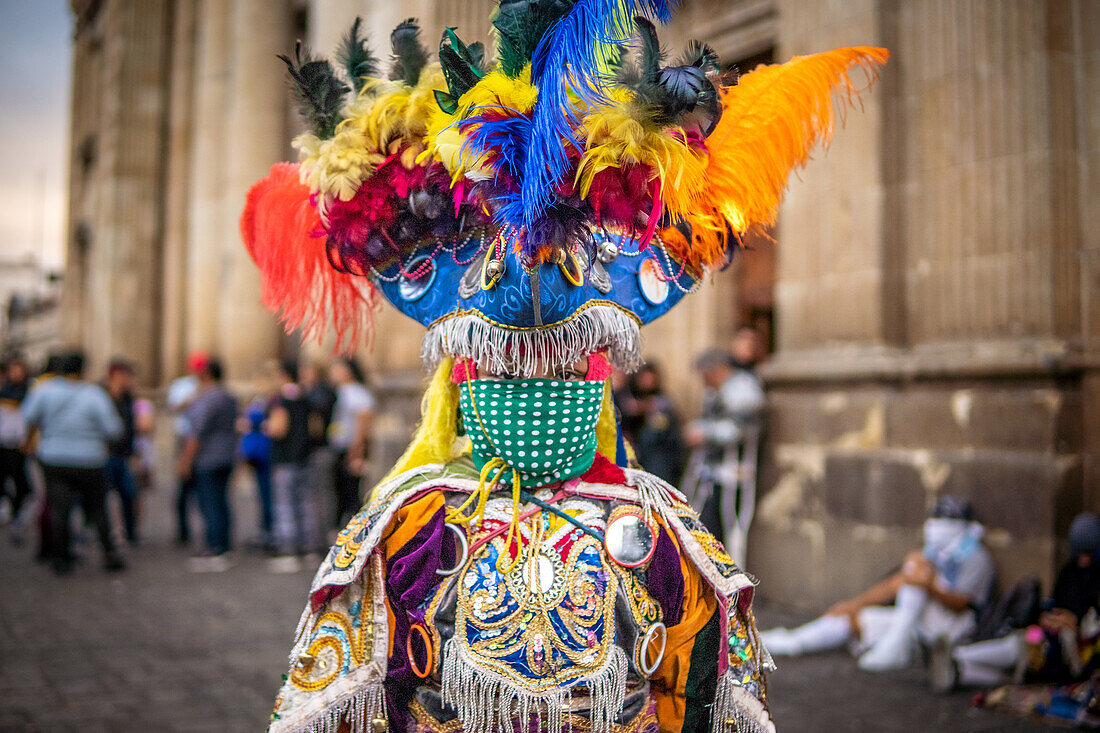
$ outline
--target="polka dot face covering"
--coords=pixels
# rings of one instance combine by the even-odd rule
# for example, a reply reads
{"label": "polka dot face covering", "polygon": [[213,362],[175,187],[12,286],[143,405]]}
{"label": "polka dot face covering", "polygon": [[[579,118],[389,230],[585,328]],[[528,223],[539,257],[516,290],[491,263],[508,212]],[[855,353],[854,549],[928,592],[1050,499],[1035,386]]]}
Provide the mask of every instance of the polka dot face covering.
{"label": "polka dot face covering", "polygon": [[472,457],[479,470],[492,458],[499,458],[519,474],[523,487],[531,488],[575,477],[589,468],[594,460],[596,445],[595,427],[601,411],[604,385],[603,381],[569,381],[535,378],[519,380],[469,380],[460,385],[462,418],[472,445]]}

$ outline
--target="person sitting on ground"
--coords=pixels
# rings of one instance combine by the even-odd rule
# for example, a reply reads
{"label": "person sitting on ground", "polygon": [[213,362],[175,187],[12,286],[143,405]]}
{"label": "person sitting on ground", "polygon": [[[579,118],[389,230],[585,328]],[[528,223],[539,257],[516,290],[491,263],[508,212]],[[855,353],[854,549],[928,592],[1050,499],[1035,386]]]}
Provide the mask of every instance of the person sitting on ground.
{"label": "person sitting on ground", "polygon": [[1100,561],[1100,517],[1092,513],[1081,513],[1072,522],[1068,537],[1071,556],[1058,574],[1051,597],[1036,624],[1003,637],[957,647],[951,654],[954,665],[931,677],[936,691],[946,692],[957,686],[994,686],[1016,682],[1059,684],[1085,679],[1100,660],[1096,647],[1100,631]]}
{"label": "person sitting on ground", "polygon": [[991,556],[981,543],[984,527],[974,520],[972,506],[967,502],[951,497],[941,497],[924,526],[924,549],[909,554],[900,570],[855,598],[836,604],[823,616],[793,630],[779,628],[764,632],[761,638],[773,655],[796,655],[839,648],[855,641],[859,655],[859,667],[867,671],[882,671],[906,667],[911,663],[917,640],[928,645],[942,638],[954,642],[966,637],[975,627],[977,616],[989,601],[995,583],[995,571]]}

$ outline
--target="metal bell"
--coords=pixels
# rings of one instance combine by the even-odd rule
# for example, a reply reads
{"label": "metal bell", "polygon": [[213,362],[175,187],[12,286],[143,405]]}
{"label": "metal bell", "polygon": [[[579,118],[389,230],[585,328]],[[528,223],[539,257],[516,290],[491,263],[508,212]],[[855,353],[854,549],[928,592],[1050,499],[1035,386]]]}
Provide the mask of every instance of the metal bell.
{"label": "metal bell", "polygon": [[494,281],[498,279],[504,274],[505,268],[504,261],[496,259],[490,259],[486,266],[486,273],[491,281]]}
{"label": "metal bell", "polygon": [[619,249],[617,245],[610,241],[604,241],[599,244],[597,255],[600,262],[607,264],[615,260],[619,254]]}

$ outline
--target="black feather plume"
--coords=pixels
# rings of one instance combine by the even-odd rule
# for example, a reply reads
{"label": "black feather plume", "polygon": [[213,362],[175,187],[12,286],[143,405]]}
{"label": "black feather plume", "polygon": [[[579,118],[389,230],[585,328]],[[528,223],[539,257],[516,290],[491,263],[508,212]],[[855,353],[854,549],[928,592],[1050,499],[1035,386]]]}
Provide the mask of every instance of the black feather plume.
{"label": "black feather plume", "polygon": [[338,78],[331,64],[326,60],[312,58],[309,52],[298,42],[295,49],[295,61],[284,55],[278,56],[286,65],[293,80],[301,114],[307,120],[313,133],[324,140],[333,136],[336,127],[342,119],[341,110],[349,87]]}
{"label": "black feather plume", "polygon": [[423,68],[427,65],[429,58],[428,50],[420,41],[420,29],[416,19],[410,18],[398,25],[391,34],[391,42],[393,54],[393,61],[390,74],[390,80],[403,80],[406,85],[413,86],[418,83]]}
{"label": "black feather plume", "polygon": [[480,70],[483,75],[489,71],[486,66],[485,47],[483,43],[479,41],[471,44],[467,47],[470,57],[478,70]]}
{"label": "black feather plume", "polygon": [[633,91],[635,103],[647,112],[654,123],[661,125],[697,124],[706,135],[712,129],[720,112],[716,88],[709,77],[719,70],[717,57],[709,47],[693,42],[678,66],[662,67],[665,55],[661,48],[654,24],[640,15],[634,19],[640,43],[634,64],[624,64],[619,75],[619,83]]}
{"label": "black feather plume", "polygon": [[679,65],[689,65],[698,67],[709,73],[720,73],[721,69],[718,55],[710,46],[697,40],[691,40],[684,54],[679,60]]}
{"label": "black feather plume", "polygon": [[336,55],[339,62],[357,94],[361,91],[368,77],[376,76],[378,72],[378,61],[370,52],[366,39],[360,36],[361,17],[356,17],[354,23],[342,39]]}

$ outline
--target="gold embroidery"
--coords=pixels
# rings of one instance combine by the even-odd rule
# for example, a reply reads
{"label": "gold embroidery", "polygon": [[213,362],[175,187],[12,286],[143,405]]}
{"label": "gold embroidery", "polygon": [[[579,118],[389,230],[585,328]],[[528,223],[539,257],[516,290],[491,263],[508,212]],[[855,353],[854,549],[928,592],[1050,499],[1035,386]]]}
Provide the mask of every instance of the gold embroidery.
{"label": "gold embroidery", "polygon": [[372,607],[373,578],[370,573],[364,573],[360,582],[349,586],[342,597],[330,604],[330,610],[321,615],[310,629],[310,642],[291,671],[289,678],[291,683],[302,690],[313,691],[327,687],[350,666],[358,667],[370,660],[374,645]]}
{"label": "gold embroidery", "polygon": [[[568,684],[602,667],[615,638],[614,607],[617,585],[602,558],[602,546],[587,534],[574,541],[564,562],[555,547],[546,545],[552,537],[527,549],[525,560],[503,576],[487,564],[495,555],[505,552],[505,541],[498,537],[478,550],[459,584],[455,633],[466,654],[480,665],[510,679],[528,691],[538,692]],[[543,531],[523,526],[531,543],[542,539]],[[517,651],[529,673],[516,667]],[[595,578],[605,578],[602,596]],[[500,610],[510,605],[515,607],[502,615]]]}

